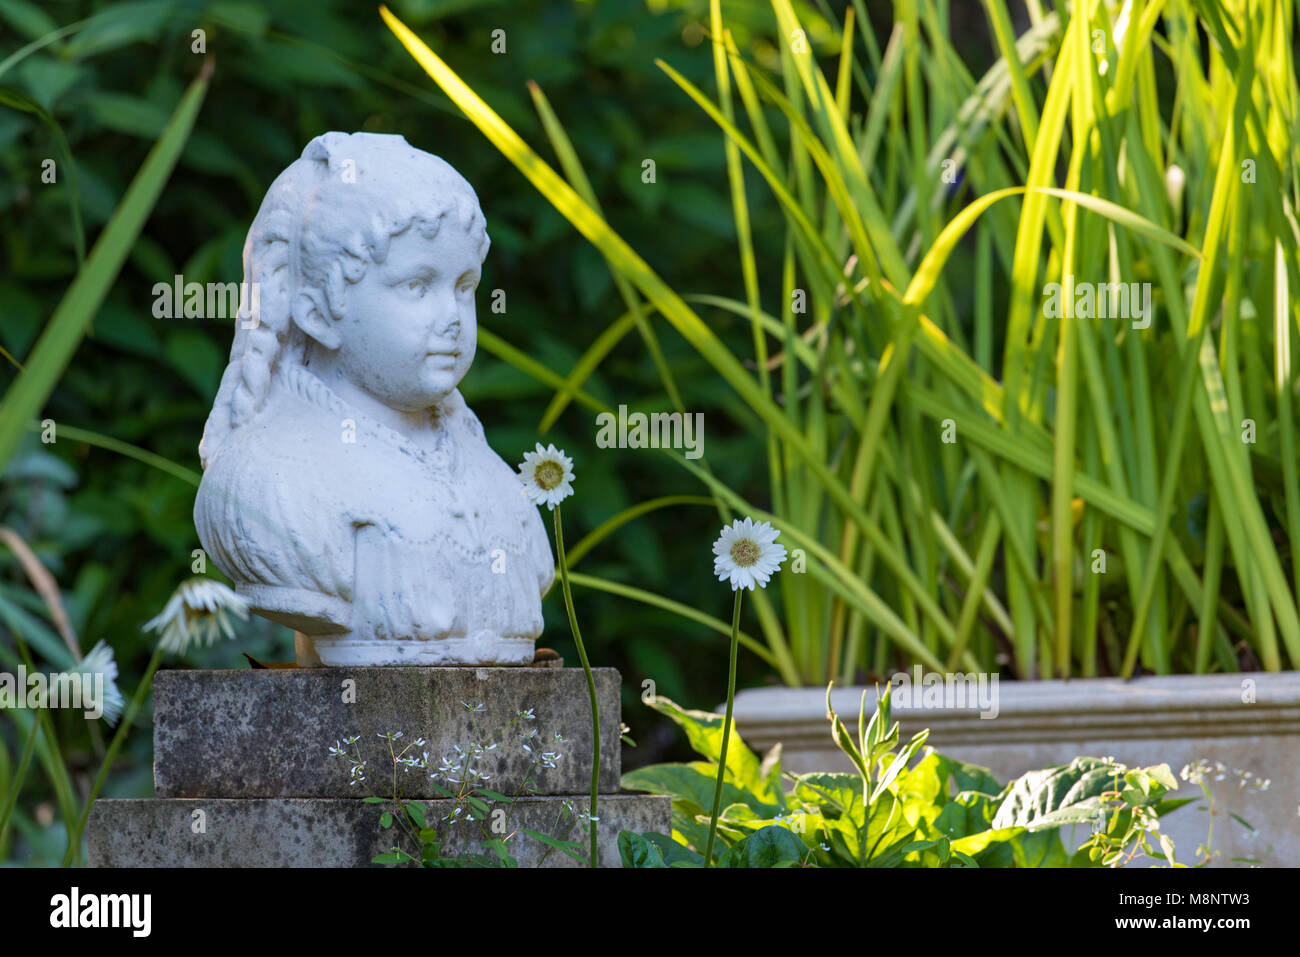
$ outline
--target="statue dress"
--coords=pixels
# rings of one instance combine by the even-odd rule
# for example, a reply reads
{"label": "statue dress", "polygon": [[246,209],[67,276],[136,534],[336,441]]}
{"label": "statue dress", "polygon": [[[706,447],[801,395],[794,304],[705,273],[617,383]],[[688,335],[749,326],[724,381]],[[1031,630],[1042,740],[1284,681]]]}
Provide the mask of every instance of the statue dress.
{"label": "statue dress", "polygon": [[[348,406],[307,370],[291,366],[277,374],[263,411],[224,446],[204,473],[195,523],[211,557],[256,612],[310,636],[325,662],[342,635],[347,646],[411,664],[531,662],[534,640],[542,631],[541,597],[553,582],[554,566],[540,515],[524,494],[517,475],[487,444],[481,424],[456,390],[430,417],[436,449],[425,448]],[[382,456],[386,481],[371,485],[372,461]]]}

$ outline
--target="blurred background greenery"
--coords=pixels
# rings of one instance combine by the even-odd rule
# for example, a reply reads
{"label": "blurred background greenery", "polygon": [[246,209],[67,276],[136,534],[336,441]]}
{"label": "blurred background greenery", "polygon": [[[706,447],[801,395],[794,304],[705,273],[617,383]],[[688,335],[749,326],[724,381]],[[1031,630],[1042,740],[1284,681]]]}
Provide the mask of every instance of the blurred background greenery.
{"label": "blurred background greenery", "polygon": [[[771,407],[806,423],[824,462],[848,486],[852,444],[869,429],[822,393],[828,379],[865,407],[883,381],[882,470],[870,499],[905,571],[863,565],[862,580],[937,654],[958,621],[982,667],[1014,677],[1118,673],[1123,638],[1147,619],[1133,613],[1146,546],[1124,530],[1148,522],[1171,537],[1150,564],[1151,629],[1140,666],[1166,672],[1259,668],[1257,622],[1290,608],[1300,516],[1286,430],[1244,450],[1238,484],[1207,476],[1206,459],[1229,445],[1207,422],[1188,456],[1168,437],[1193,392],[1175,385],[1200,352],[1166,322],[1140,336],[1108,335],[1106,378],[1047,432],[1061,388],[1075,402],[1074,364],[1057,361],[1054,325],[1037,322],[1028,352],[1006,318],[1038,313],[1037,283],[1064,270],[1060,235],[1079,236],[1081,274],[1107,275],[1117,232],[1100,219],[1047,218],[1051,240],[1038,257],[1042,198],[998,204],[943,264],[936,291],[921,294],[959,370],[928,357],[881,372],[883,350],[912,317],[897,307],[904,279],[956,210],[1035,171],[1044,182],[1070,183],[1064,152],[1030,151],[1026,126],[1038,128],[1070,6],[1062,0],[853,2],[860,38],[840,47],[847,3],[793,3],[813,56],[840,84],[851,126],[841,142],[806,126],[794,146],[774,107],[768,158],[791,151],[800,204],[835,255],[831,276],[797,265],[813,292],[812,324],[773,333],[770,348],[801,358],[782,367]],[[627,308],[604,259],[423,74],[368,3],[147,0],[112,4],[0,0],[0,395],[6,395],[92,244],[204,63],[214,70],[196,125],[138,241],[40,415],[58,425],[58,442],[44,445],[33,431],[0,473],[0,523],[28,543],[56,581],[83,652],[103,638],[114,648],[128,698],[155,648],[139,629],[193,571],[196,449],[231,343],[233,320],[155,318],[156,282],[240,282],[243,239],[267,187],[313,137],[330,130],[396,133],[457,167],[477,189],[492,239],[479,294],[479,327],[562,376]],[[546,160],[559,166],[527,88],[538,84],[574,145],[609,223],[675,292],[746,299],[722,133],[655,60],[710,97],[717,93],[707,0],[393,1],[390,7]],[[1261,1],[1241,20],[1238,0],[1168,0],[1155,38],[1123,59],[1140,77],[1074,121],[1106,133],[1095,156],[1063,126],[1058,139],[1094,165],[1078,188],[1142,211],[1168,241],[1210,246],[1228,232],[1228,262],[1179,275],[1156,242],[1118,230],[1132,277],[1158,276],[1163,309],[1199,292],[1201,318],[1219,334],[1232,415],[1282,402],[1277,421],[1291,423],[1296,377],[1274,390],[1268,368],[1289,342],[1252,318],[1269,310],[1278,287],[1287,329],[1286,275],[1298,244],[1265,189],[1249,192],[1229,230],[1210,204],[1237,171],[1220,163],[1218,142],[1233,125],[1234,81],[1254,82],[1278,166],[1260,168],[1285,193],[1295,189],[1292,3]],[[705,491],[688,472],[640,450],[597,449],[594,413],[574,401],[544,434],[539,427],[554,390],[482,348],[462,388],[501,457],[513,463],[540,438],[575,458],[577,495],[565,506],[568,545],[635,503]],[[632,738],[624,767],[690,757],[672,728],[639,703],[643,682],[688,707],[712,708],[725,689],[727,636],[671,612],[580,586],[574,595],[593,663],[620,668]],[[668,321],[653,324],[686,410],[704,413],[707,464],[726,487],[834,550],[852,536],[808,469],[783,445],[788,503],[771,502],[769,424]],[[623,526],[581,560],[580,573],[641,588],[724,620],[732,597],[710,572],[718,511],[695,503],[654,511]],[[0,861],[59,861],[72,787],[84,794],[104,752],[104,734],[75,715],[52,711],[62,759],[40,735],[37,758]],[[998,421],[1000,471],[982,470],[920,427],[919,396],[927,387],[976,424],[994,422],[953,384],[1003,376],[1004,360],[1031,366],[1037,433]],[[818,137],[843,173],[859,150],[874,157],[853,199],[877,192],[881,263],[898,290],[862,280],[842,313],[836,282],[880,269],[849,236],[805,149]],[[910,658],[874,630],[860,653],[825,662],[823,604],[809,577],[782,581],[782,618],[805,628],[809,653],[794,680],[881,677]],[[778,315],[795,279],[793,223],[751,168],[744,176],[761,304]],[[0,668],[13,664],[6,631],[19,631],[51,670],[75,661],[11,549],[0,550]],[[668,411],[661,373],[639,336],[626,335],[582,385],[601,404]],[[796,97],[797,73],[769,2],[728,0],[724,20],[744,58]],[[193,651],[172,666],[243,668],[244,657],[288,661],[292,635],[256,618],[232,641]],[[146,712],[103,793],[123,798],[151,793],[151,743]],[[749,317],[694,298],[698,315],[757,379]],[[1128,534],[1123,572],[1102,581],[1081,571],[1092,546]],[[23,716],[0,725],[0,796],[7,794],[25,729]],[[547,600],[545,644],[577,663],[558,590]],[[1101,451],[1137,417],[1150,442],[1122,461]],[[1005,625],[1012,532],[1030,557]],[[748,652],[740,655],[740,687],[777,681],[775,669]],[[938,553],[925,509],[935,514],[946,552],[983,556],[975,578]],[[1229,70],[1239,45],[1269,70],[1257,81]],[[955,181],[935,177],[956,142],[970,159]],[[1234,539],[1244,504],[1260,511],[1249,550]],[[1131,4],[1094,4],[1095,24],[1115,25]],[[1178,171],[1178,189],[1139,189],[1137,178]],[[1164,525],[1154,517],[1159,469],[1171,478]],[[1026,68],[1015,86],[998,54],[1011,49]],[[963,590],[980,578],[992,619]],[[1221,325],[1214,282],[1231,273]],[[1281,584],[1266,594],[1258,570],[1267,564]],[[1035,456],[1052,464],[1050,478],[1023,465]],[[1214,639],[1191,646],[1192,618]],[[496,289],[507,295],[504,315],[488,308]],[[1119,369],[1118,342],[1140,374]],[[1059,427],[1069,453],[1050,459]],[[153,468],[132,447],[175,464]],[[907,368],[896,415],[890,393]]]}
{"label": "blurred background greenery", "polygon": [[[602,259],[431,84],[380,21],[376,5],[337,0],[81,2],[0,0],[0,60],[61,28],[99,17],[0,73],[0,87],[29,96],[44,112],[0,107],[0,347],[0,394],[8,386],[77,269],[77,239],[68,204],[79,204],[88,246],[112,212],[204,57],[191,51],[199,28],[216,69],[194,133],[127,263],[44,411],[49,420],[140,446],[198,471],[197,445],[233,337],[230,320],[154,318],[152,286],[181,273],[187,282],[239,282],[243,239],[267,187],[312,137],[329,130],[398,133],[460,169],[479,193],[493,240],[479,295],[479,323],[555,370],[566,371],[599,332],[625,310]],[[545,142],[525,84],[536,80],[566,125],[610,221],[677,289],[714,292],[741,288],[721,137],[653,61],[661,56],[699,86],[712,83],[707,0],[494,3],[459,0],[398,0],[390,5],[532,143]],[[194,486],[124,455],[64,436],[44,446],[33,431],[0,480],[0,522],[20,533],[55,577],[83,651],[102,638],[114,648],[128,697],[138,681],[155,643],[139,631],[192,568]],[[577,495],[566,509],[570,542],[627,506],[657,496],[701,491],[688,475],[636,451],[597,450],[593,414],[573,404],[545,437],[537,427],[552,391],[482,350],[462,388],[499,454],[512,463],[540,437],[566,448],[576,461]],[[626,767],[690,754],[667,725],[637,703],[643,679],[673,699],[710,708],[725,690],[726,637],[669,613],[582,588],[575,595],[594,663],[619,667],[625,679],[625,716],[640,747],[627,753]],[[644,587],[724,618],[731,596],[712,577],[710,547],[720,521],[709,507],[658,511],[628,525],[584,560],[582,571]],[[729,388],[670,330],[661,339],[689,409],[705,412],[708,461],[733,488],[764,500],[761,431],[720,424],[755,421]],[[586,385],[610,405],[662,409],[662,388],[647,352],[635,337],[620,345]],[[32,774],[1,860],[58,860],[65,840],[43,777]],[[47,614],[11,552],[0,549],[0,593],[5,625],[19,621],[40,662],[63,668],[67,653],[41,622]],[[241,651],[263,660],[289,660],[292,634],[255,617],[241,628],[239,641],[190,652],[193,667],[245,668]],[[146,712],[108,784],[106,796],[144,796],[151,792],[151,736]],[[80,718],[54,713],[73,781],[94,772],[103,744]],[[732,27],[771,60],[772,13],[765,4],[727,4]],[[780,213],[770,201],[754,207],[759,258],[777,263],[783,242]],[[577,664],[558,591],[546,601],[547,630],[542,640]],[[826,48],[843,8],[800,6],[813,45]],[[7,723],[0,741],[0,778],[16,762],[22,739]],[[716,329],[742,349],[750,334],[746,323],[719,310]],[[768,668],[742,654],[741,684],[768,681]],[[508,295],[505,315],[492,314],[486,296],[498,287]],[[657,184],[641,182],[644,158],[657,161]],[[490,52],[496,29],[506,30],[506,54]],[[45,159],[57,163],[56,183],[40,182]]]}

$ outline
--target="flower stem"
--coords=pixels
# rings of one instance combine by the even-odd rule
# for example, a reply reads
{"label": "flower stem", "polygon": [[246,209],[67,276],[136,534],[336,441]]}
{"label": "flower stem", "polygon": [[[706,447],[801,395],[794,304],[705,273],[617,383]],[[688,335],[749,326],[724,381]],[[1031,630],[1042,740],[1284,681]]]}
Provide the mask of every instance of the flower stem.
{"label": "flower stem", "polygon": [[563,595],[571,629],[586,678],[589,693],[593,732],[590,813],[590,867],[598,867],[597,824],[597,807],[601,741],[598,706],[594,677],[581,636],[572,600],[563,540],[560,505],[554,507],[554,526],[560,575]]}
{"label": "flower stem", "polygon": [[[62,756],[62,752],[49,708],[43,707],[36,712],[37,721],[44,736],[49,755],[50,782],[54,790],[64,817],[64,828],[70,839],[72,825],[71,817],[75,812],[76,805],[73,787]],[[29,674],[36,672],[36,667],[26,643],[18,632],[14,631],[13,636],[18,650]]]}
{"label": "flower stem", "polygon": [[37,737],[40,732],[41,726],[37,716],[33,715],[32,727],[29,733],[3,809],[0,813],[0,848],[4,847],[10,816],[24,784],[34,753]]}
{"label": "flower stem", "polygon": [[81,839],[94,803],[102,788],[113,763],[146,697],[151,690],[152,679],[162,660],[164,649],[159,646],[151,659],[144,676],[131,700],[105,755],[79,820],[70,838],[62,866],[69,867],[80,854]]}
{"label": "flower stem", "polygon": [[721,804],[723,785],[726,772],[728,748],[733,715],[738,647],[739,625],[743,590],[738,587],[735,591],[731,639],[727,698],[722,741],[708,838],[704,856],[706,869],[712,865],[712,856]]}

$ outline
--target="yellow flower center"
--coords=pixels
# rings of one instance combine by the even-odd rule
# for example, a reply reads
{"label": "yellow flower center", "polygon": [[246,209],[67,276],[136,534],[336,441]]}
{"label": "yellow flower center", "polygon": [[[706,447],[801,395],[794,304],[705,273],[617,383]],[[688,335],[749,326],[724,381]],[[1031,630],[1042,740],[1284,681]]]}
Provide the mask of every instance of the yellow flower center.
{"label": "yellow flower center", "polygon": [[535,479],[539,487],[545,491],[553,490],[561,484],[564,474],[563,470],[559,464],[551,459],[539,464],[535,470]]}
{"label": "yellow flower center", "polygon": [[731,557],[737,566],[748,567],[755,565],[760,555],[760,548],[753,540],[745,538],[735,542],[730,550]]}

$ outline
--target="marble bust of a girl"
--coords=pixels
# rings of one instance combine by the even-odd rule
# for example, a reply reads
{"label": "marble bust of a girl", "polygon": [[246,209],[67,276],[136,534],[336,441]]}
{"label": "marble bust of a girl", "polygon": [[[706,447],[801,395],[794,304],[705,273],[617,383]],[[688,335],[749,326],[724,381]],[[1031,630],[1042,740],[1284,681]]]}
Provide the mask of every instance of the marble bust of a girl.
{"label": "marble bust of a girl", "polygon": [[541,519],[524,495],[517,475],[487,444],[481,424],[456,389],[476,354],[475,290],[489,242],[475,191],[451,166],[396,136],[329,132],[315,139],[273,183],[251,227],[244,251],[245,281],[253,292],[243,302],[231,355],[200,446],[204,474],[195,505],[195,524],[207,553],[257,612],[310,637],[325,665],[530,663],[542,626],[541,599],[553,582],[553,558]]}

